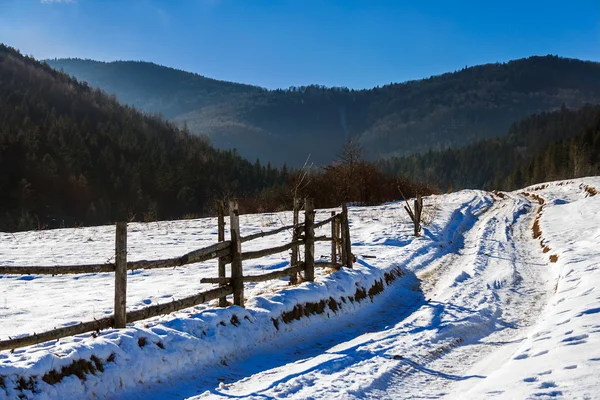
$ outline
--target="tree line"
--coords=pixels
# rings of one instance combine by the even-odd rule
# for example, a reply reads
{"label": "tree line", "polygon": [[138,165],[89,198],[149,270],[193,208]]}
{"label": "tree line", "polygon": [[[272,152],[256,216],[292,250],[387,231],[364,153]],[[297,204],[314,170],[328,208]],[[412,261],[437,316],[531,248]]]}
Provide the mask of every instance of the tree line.
{"label": "tree line", "polygon": [[157,115],[146,115],[133,107],[121,105],[116,98],[20,53],[12,48],[0,44],[0,230],[9,231],[105,224],[120,220],[147,221],[204,216],[212,214],[216,199],[241,198],[242,212],[275,211],[292,208],[294,197],[314,196],[317,207],[339,206],[343,200],[372,204],[398,198],[398,184],[408,193],[432,191],[404,179],[399,180],[385,175],[374,165],[363,160],[360,151],[351,144],[339,161],[326,167],[276,168],[259,160],[251,162],[241,157],[236,150],[215,150],[206,137],[195,135]]}
{"label": "tree line", "polygon": [[507,134],[502,137],[478,141],[468,146],[437,151],[431,150],[425,153],[381,160],[378,165],[388,173],[405,174],[433,185],[445,190],[454,190],[471,188],[513,190],[533,183],[584,176],[597,173],[598,144],[594,138],[600,116],[600,106],[587,105],[574,111],[563,106],[559,109],[552,112],[534,114],[512,124]]}

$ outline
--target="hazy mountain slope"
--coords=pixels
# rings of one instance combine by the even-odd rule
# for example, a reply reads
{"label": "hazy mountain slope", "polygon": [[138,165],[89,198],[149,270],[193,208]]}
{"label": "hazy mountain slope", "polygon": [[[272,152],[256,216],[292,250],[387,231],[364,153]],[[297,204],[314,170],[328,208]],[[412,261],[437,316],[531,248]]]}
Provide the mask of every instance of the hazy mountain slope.
{"label": "hazy mountain slope", "polygon": [[276,183],[280,178],[278,171],[266,169],[243,159],[235,152],[214,150],[205,138],[191,135],[156,116],[147,116],[129,107],[122,106],[114,99],[28,57],[23,56],[16,50],[0,44],[0,211],[0,230],[10,230],[106,223],[119,219],[162,219],[206,212],[213,207],[215,198],[222,198],[224,193],[239,195],[253,194]]}
{"label": "hazy mountain slope", "polygon": [[[546,56],[478,66],[425,79],[360,91],[314,86],[270,91],[207,79],[201,82],[216,89],[214,96],[194,107],[183,90],[186,75],[182,73],[179,84],[173,81],[156,93],[156,101],[146,101],[150,96],[140,95],[141,100],[135,100],[137,92],[144,93],[154,85],[154,77],[125,84],[117,73],[105,72],[115,64],[93,64],[104,72],[84,76],[79,65],[91,62],[79,60],[55,60],[51,65],[97,85],[146,111],[157,111],[159,103],[170,104],[175,100],[189,105],[189,112],[174,116],[175,107],[165,107],[164,114],[181,123],[186,122],[193,131],[208,135],[218,147],[237,148],[243,156],[292,165],[302,164],[310,152],[315,163],[326,163],[333,159],[346,139],[351,137],[360,141],[371,158],[389,155],[398,155],[464,145],[475,140],[504,134],[513,122],[534,113],[557,109],[563,104],[570,108],[578,108],[587,103],[600,103],[600,63]],[[139,68],[148,66],[139,62]]]}
{"label": "hazy mountain slope", "polygon": [[159,113],[169,118],[228,99],[232,96],[243,93],[251,93],[263,91],[264,89],[254,86],[215,80],[191,73],[146,62],[126,61],[119,61],[106,63],[92,60],[70,59],[45,60],[50,66],[74,76],[78,79],[87,82],[92,86],[101,88],[109,93],[116,94],[119,100],[123,103],[135,106],[141,110],[151,113]]}

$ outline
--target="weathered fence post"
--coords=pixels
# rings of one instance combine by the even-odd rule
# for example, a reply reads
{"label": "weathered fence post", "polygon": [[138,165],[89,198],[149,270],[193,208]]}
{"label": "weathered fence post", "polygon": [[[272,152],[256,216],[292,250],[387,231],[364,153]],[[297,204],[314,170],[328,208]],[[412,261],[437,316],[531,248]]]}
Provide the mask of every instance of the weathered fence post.
{"label": "weathered fence post", "polygon": [[243,274],[241,252],[241,239],[239,221],[239,214],[238,201],[235,199],[229,201],[230,226],[231,246],[231,281],[233,288],[233,296],[235,305],[243,306],[244,302],[244,297]]}
{"label": "weathered fence post", "polygon": [[[299,225],[299,212],[301,205],[300,198],[294,198],[293,209],[293,225]],[[299,258],[299,245],[294,245],[291,250],[291,258],[290,265],[293,266],[297,265]],[[297,241],[300,235],[300,228],[295,226],[292,230],[292,242]],[[290,276],[290,284],[297,284],[298,280],[297,272]]]}
{"label": "weathered fence post", "polygon": [[404,207],[408,214],[414,225],[414,233],[415,237],[419,237],[421,229],[421,216],[423,205],[423,199],[418,193],[414,201],[414,210],[412,210],[408,201],[404,196],[399,187],[398,189],[406,204]]}
{"label": "weathered fence post", "polygon": [[127,277],[127,222],[116,222],[116,229],[115,254],[115,295],[114,308],[115,328],[125,328],[126,324],[126,299]]}
{"label": "weathered fence post", "polygon": [[305,281],[314,281],[314,256],[315,252],[314,245],[315,241],[314,240],[315,236],[314,229],[314,220],[315,216],[313,198],[306,198],[305,201],[305,250]]}
{"label": "weathered fence post", "polygon": [[[337,218],[333,218],[331,222],[331,235],[332,239],[331,248],[331,262],[336,264],[337,260],[337,246],[336,225],[336,219]],[[331,217],[335,217],[335,211],[331,211]]]}
{"label": "weathered fence post", "polygon": [[415,222],[414,220],[415,232],[415,236],[420,236],[421,226],[421,221],[422,205],[423,203],[421,195],[417,194],[417,196],[414,202]]}
{"label": "weathered fence post", "polygon": [[[225,210],[224,201],[220,200],[216,201],[216,206],[218,217],[218,242],[222,242],[225,241]],[[218,278],[226,278],[226,261],[225,257],[219,257],[218,262]],[[227,299],[225,296],[220,298],[218,303],[219,307],[227,307]],[[226,286],[225,282],[218,285],[221,286]]]}
{"label": "weathered fence post", "polygon": [[342,218],[341,213],[335,220],[336,244],[337,242],[337,253],[340,259],[340,263],[343,263],[343,254],[344,254],[342,245],[343,245],[342,239],[341,228],[341,220]]}
{"label": "weathered fence post", "polygon": [[351,242],[349,224],[348,211],[347,206],[344,201],[342,204],[342,222],[341,226],[343,241],[342,248],[344,256],[343,261],[348,268],[353,268],[353,258],[351,250]]}

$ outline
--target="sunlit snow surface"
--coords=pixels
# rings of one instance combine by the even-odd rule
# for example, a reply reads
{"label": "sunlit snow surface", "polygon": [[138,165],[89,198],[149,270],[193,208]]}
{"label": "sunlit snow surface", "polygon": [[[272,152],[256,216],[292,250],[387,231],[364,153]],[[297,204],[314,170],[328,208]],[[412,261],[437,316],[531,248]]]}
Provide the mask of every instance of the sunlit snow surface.
{"label": "sunlit snow surface", "polygon": [[[375,207],[350,207],[353,252],[359,257],[354,270],[326,275],[317,270],[316,283],[291,287],[283,280],[246,286],[247,308],[215,309],[212,303],[139,323],[123,331],[107,330],[95,338],[85,335],[0,354],[0,374],[8,377],[0,398],[17,396],[11,376],[40,376],[80,358],[87,359],[94,355],[103,361],[115,353],[115,362],[105,362],[105,371],[81,380],[73,375],[52,386],[41,381],[33,390],[17,392],[31,398],[83,398],[90,397],[155,399],[204,398],[537,398],[541,397],[598,398],[600,366],[600,195],[587,197],[584,184],[600,189],[600,178],[587,178],[519,190],[501,197],[482,191],[467,191],[425,198],[423,237],[414,239],[402,202]],[[0,339],[46,330],[67,324],[99,318],[112,313],[114,274],[94,274],[74,276],[0,276]],[[0,258],[2,265],[46,265],[94,263],[110,261],[114,251],[114,226],[0,234]],[[212,219],[129,225],[128,260],[169,258],[216,242],[216,221]],[[214,286],[199,284],[201,277],[216,277],[216,261],[163,270],[135,271],[128,278],[128,310],[188,296]],[[275,330],[270,318],[298,303],[349,294],[357,284],[367,287],[396,265],[410,271],[378,297],[337,313],[294,322]],[[241,216],[242,236],[291,223],[290,213]],[[289,253],[243,263],[245,275],[286,267]],[[244,252],[289,242],[291,234],[287,233],[243,244]],[[532,225],[538,214],[546,253],[532,235]],[[329,243],[318,244],[315,257],[329,255]],[[538,202],[522,193],[535,193],[547,201],[540,212]],[[329,209],[318,212],[317,221],[330,217]],[[237,328],[229,322],[234,314],[242,321]],[[138,338],[147,337],[150,344],[140,348]],[[316,235],[329,234],[329,227],[324,227]],[[549,261],[551,255],[558,255],[556,264]]]}

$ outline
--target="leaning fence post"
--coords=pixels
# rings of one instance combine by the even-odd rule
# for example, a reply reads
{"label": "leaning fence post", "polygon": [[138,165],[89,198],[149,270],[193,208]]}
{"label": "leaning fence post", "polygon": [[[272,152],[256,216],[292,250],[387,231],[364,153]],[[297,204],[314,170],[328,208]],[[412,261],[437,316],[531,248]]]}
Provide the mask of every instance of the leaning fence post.
{"label": "leaning fence post", "polygon": [[315,236],[314,229],[314,220],[315,216],[313,199],[307,197],[305,200],[305,248],[305,281],[314,281],[314,255],[315,251],[314,246],[314,240]]}
{"label": "leaning fence post", "polygon": [[[298,241],[300,233],[300,228],[295,225],[299,225],[299,212],[301,205],[300,198],[294,198],[293,209],[293,223],[294,227],[292,230],[292,242]],[[299,245],[294,245],[291,250],[291,258],[290,265],[293,266],[297,265],[299,258]],[[298,280],[297,272],[290,276],[290,284],[297,284]]]}
{"label": "leaning fence post", "polygon": [[351,243],[349,225],[348,210],[345,201],[342,205],[342,215],[343,213],[342,221],[342,225],[341,227],[342,231],[342,235],[344,239],[343,242],[344,262],[348,268],[353,268],[353,258],[351,250]]}
{"label": "leaning fence post", "polygon": [[239,221],[239,214],[238,201],[235,199],[229,201],[230,226],[231,246],[231,281],[233,288],[234,305],[243,306],[244,302],[244,297],[243,274],[241,252],[241,241]]}
{"label": "leaning fence post", "polygon": [[115,328],[125,328],[126,324],[126,299],[127,277],[127,222],[116,222],[116,229],[115,254],[115,293],[114,308]]}
{"label": "leaning fence post", "polygon": [[343,263],[343,254],[344,254],[342,246],[343,242],[342,243],[341,225],[341,221],[342,217],[340,213],[335,220],[335,235],[337,247],[337,253],[340,259],[340,263],[344,264]]}
{"label": "leaning fence post", "polygon": [[335,211],[331,211],[331,217],[333,217],[332,221],[331,222],[331,235],[332,239],[331,246],[331,262],[336,264],[337,260],[337,247],[336,224]]}
{"label": "leaning fence post", "polygon": [[[220,200],[216,201],[216,206],[218,217],[218,242],[222,242],[225,241],[225,210],[224,201]],[[226,257],[219,257],[218,262],[218,278],[226,278]],[[219,307],[227,307],[227,300],[226,296],[220,298],[218,303]],[[218,285],[221,286],[226,286],[225,282]]]}

